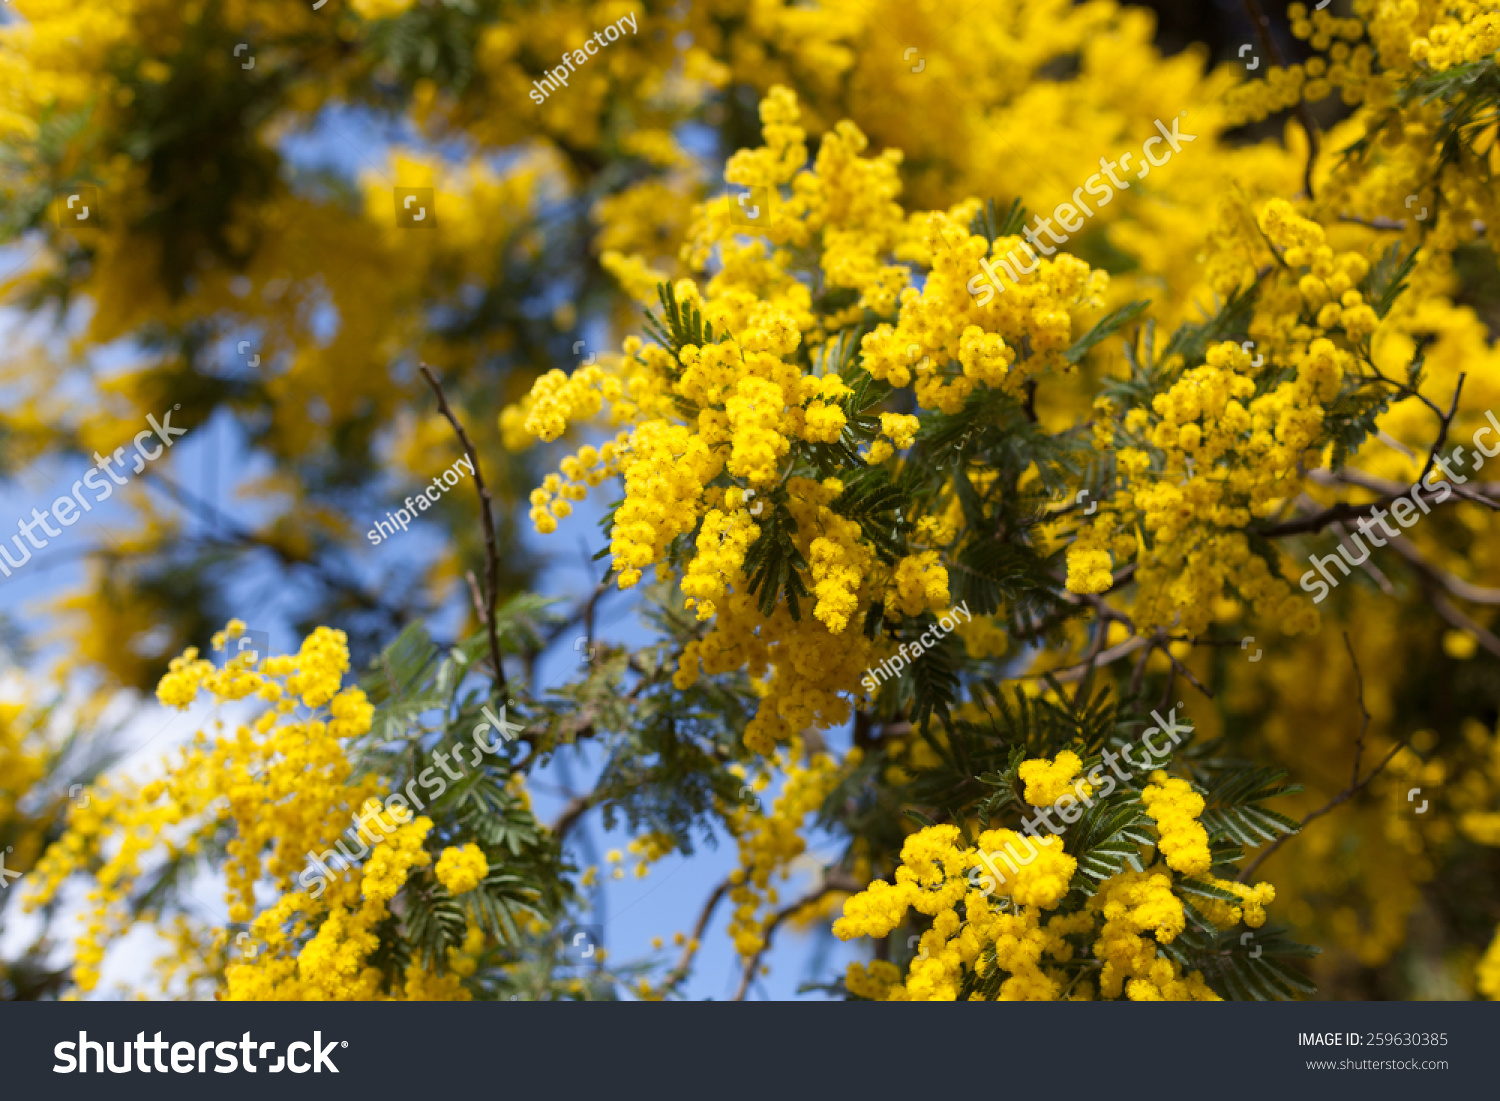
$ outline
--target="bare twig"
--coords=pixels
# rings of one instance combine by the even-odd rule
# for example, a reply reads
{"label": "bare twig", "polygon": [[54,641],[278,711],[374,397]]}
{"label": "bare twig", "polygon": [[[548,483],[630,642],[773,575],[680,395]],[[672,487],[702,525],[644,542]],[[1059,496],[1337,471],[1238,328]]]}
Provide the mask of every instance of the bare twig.
{"label": "bare twig", "polygon": [[1455,629],[1472,634],[1485,650],[1495,656],[1500,657],[1500,639],[1457,608],[1441,594],[1432,593],[1434,606],[1441,616]]}
{"label": "bare twig", "polygon": [[1142,651],[1133,668],[1130,685],[1131,698],[1139,698],[1144,684],[1144,675],[1152,650],[1151,646],[1146,646]]}
{"label": "bare twig", "polygon": [[1438,435],[1430,452],[1423,470],[1417,481],[1419,485],[1423,483],[1432,470],[1445,445],[1450,426],[1456,414],[1462,388],[1467,374],[1462,372],[1458,376],[1449,410],[1446,414],[1441,416]]}
{"label": "bare twig", "polygon": [[730,887],[730,881],[726,879],[718,884],[705,902],[692,932],[685,943],[676,965],[666,978],[662,988],[664,992],[674,991],[686,977],[692,962],[701,943],[713,914],[722,899]]}
{"label": "bare twig", "polygon": [[1362,675],[1347,629],[1342,634],[1351,660],[1356,680],[1358,701],[1360,706],[1362,717],[1361,729],[1357,739],[1351,777],[1351,787],[1359,782],[1359,775],[1366,735],[1371,717],[1365,705]]}
{"label": "bare twig", "polygon": [[[1323,806],[1307,814],[1300,822],[1298,833],[1312,821],[1328,813],[1360,792],[1373,781],[1408,742],[1407,738],[1401,739],[1378,765],[1362,779],[1358,775],[1364,748],[1366,735],[1371,717],[1365,704],[1362,673],[1346,631],[1345,637],[1355,672],[1358,702],[1362,717],[1362,725],[1357,739],[1353,773],[1350,784]],[[1238,883],[1248,883],[1261,864],[1296,834],[1284,834],[1260,852],[1256,857],[1238,876]]]}
{"label": "bare twig", "polygon": [[495,621],[499,580],[499,558],[491,502],[491,495],[484,481],[477,451],[462,425],[450,407],[441,384],[428,366],[423,362],[418,368],[436,396],[439,410],[453,427],[470,461],[480,501],[484,532],[487,570],[485,621],[498,694],[503,696],[507,689]]}
{"label": "bare twig", "polygon": [[554,628],[543,637],[541,649],[546,650],[577,624],[582,622],[589,645],[593,643],[593,624],[597,605],[603,597],[613,591],[613,587],[607,581],[598,583],[588,597],[578,605],[568,617],[556,624]]}
{"label": "bare twig", "polygon": [[1255,533],[1268,538],[1319,532],[1333,524],[1345,521],[1355,522],[1373,516],[1376,509],[1389,505],[1400,494],[1387,497],[1362,505],[1339,503],[1314,514],[1256,529]]}
{"label": "bare twig", "polygon": [[[1296,107],[1296,114],[1305,131],[1309,147],[1307,160],[1304,171],[1304,186],[1309,200],[1314,199],[1313,178],[1314,166],[1319,153],[1319,130],[1305,101],[1299,100]],[[1243,0],[1243,5],[1260,41],[1272,64],[1280,68],[1286,67],[1271,30],[1270,21],[1257,0]]]}
{"label": "bare twig", "polygon": [[1389,545],[1405,558],[1425,581],[1455,597],[1473,603],[1485,605],[1500,605],[1500,589],[1478,586],[1459,578],[1427,561],[1408,539],[1390,540]]}
{"label": "bare twig", "polygon": [[[1212,691],[1205,687],[1185,664],[1172,654],[1169,646],[1165,642],[1161,648],[1172,664],[1175,671],[1179,672],[1207,698],[1212,699],[1214,695]],[[1170,690],[1167,697],[1170,698]],[[1164,699],[1163,709],[1166,703]]]}
{"label": "bare twig", "polygon": [[1101,652],[1089,659],[1060,669],[1024,674],[1019,677],[1007,679],[1041,679],[1050,674],[1063,684],[1084,678],[1092,667],[1105,667],[1147,645],[1150,640],[1141,636],[1136,636]]}
{"label": "bare twig", "polygon": [[1452,495],[1481,504],[1493,510],[1500,510],[1500,483],[1492,482],[1462,483],[1444,481],[1431,488],[1416,484],[1404,487],[1402,483],[1376,477],[1356,468],[1346,467],[1336,472],[1322,469],[1307,472],[1308,479],[1318,485],[1331,488],[1343,486],[1356,486],[1382,495],[1383,499],[1371,504],[1382,506],[1406,495],[1416,502],[1420,496],[1431,505],[1441,503],[1437,498],[1439,490],[1446,487]]}
{"label": "bare twig", "polygon": [[[276,541],[265,538],[242,526],[208,502],[201,499],[160,471],[148,468],[144,474],[147,485],[159,484],[180,507],[196,509],[225,531],[223,536],[198,535],[190,538],[207,547],[231,548],[236,547],[263,549],[271,553],[281,565],[289,569],[299,568],[312,573],[326,586],[349,597],[363,608],[381,613],[398,627],[410,613],[386,603],[354,582],[336,575],[325,565],[313,560],[296,557]],[[82,551],[83,556],[93,551]]]}
{"label": "bare twig", "polygon": [[[1395,590],[1388,577],[1376,565],[1373,559],[1367,552],[1361,567],[1375,582],[1386,596],[1395,596]],[[1336,522],[1330,526],[1346,552],[1346,558],[1352,562],[1356,557],[1350,544],[1348,531],[1342,523]]]}
{"label": "bare twig", "polygon": [[552,826],[550,831],[557,837],[562,837],[571,829],[589,808],[591,804],[591,795],[583,794],[574,797],[566,806]]}
{"label": "bare twig", "polygon": [[487,620],[488,614],[479,583],[472,570],[466,570],[464,576],[470,591],[472,601],[478,619],[483,623]]}
{"label": "bare twig", "polygon": [[745,964],[738,989],[732,1000],[743,1001],[763,957],[770,947],[775,932],[788,919],[800,910],[814,903],[833,891],[857,891],[862,889],[860,885],[845,877],[826,874],[823,881],[814,889],[797,901],[777,912],[763,929],[761,946]]}

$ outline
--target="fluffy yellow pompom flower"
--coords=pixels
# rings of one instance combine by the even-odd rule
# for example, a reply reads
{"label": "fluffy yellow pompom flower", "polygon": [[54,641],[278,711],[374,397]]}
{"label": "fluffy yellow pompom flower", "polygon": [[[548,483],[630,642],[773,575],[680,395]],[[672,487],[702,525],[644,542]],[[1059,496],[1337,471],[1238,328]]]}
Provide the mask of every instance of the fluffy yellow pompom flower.
{"label": "fluffy yellow pompom flower", "polygon": [[1114,583],[1111,559],[1108,552],[1100,550],[1070,549],[1067,555],[1067,571],[1066,586],[1069,592],[1084,594],[1107,592]]}
{"label": "fluffy yellow pompom flower", "polygon": [[[1024,798],[1030,805],[1039,807],[1052,805],[1064,794],[1069,793],[1071,781],[1081,771],[1082,763],[1076,753],[1063,749],[1052,761],[1042,758],[1028,760],[1019,765],[1018,776],[1025,784]],[[1092,788],[1086,783],[1081,790],[1091,794]]]}
{"label": "fluffy yellow pompom flower", "polygon": [[892,988],[900,983],[901,975],[899,968],[887,961],[875,960],[868,965],[858,962],[848,963],[845,983],[850,993],[857,997],[875,1001],[887,1000]]}
{"label": "fluffy yellow pompom flower", "polygon": [[1205,807],[1203,798],[1195,792],[1186,780],[1170,777],[1158,770],[1151,777],[1152,783],[1141,793],[1147,814],[1157,822],[1160,837],[1159,847],[1169,867],[1185,875],[1199,875],[1208,871],[1211,864],[1207,830],[1196,820]]}
{"label": "fluffy yellow pompom flower", "polygon": [[939,564],[939,554],[935,551],[924,551],[898,561],[894,579],[894,591],[888,600],[906,616],[920,615],[924,610],[939,610],[949,607],[950,601],[947,570]]}
{"label": "fluffy yellow pompom flower", "polygon": [[454,896],[475,889],[488,873],[489,866],[481,849],[473,842],[460,847],[447,847],[441,852],[435,870],[439,880]]}
{"label": "fluffy yellow pompom flower", "polygon": [[1008,829],[983,831],[978,838],[978,852],[984,854],[982,859],[976,854],[975,861],[988,869],[991,878],[999,876],[993,892],[1000,897],[1009,896],[1016,904],[1054,909],[1066,895],[1077,866],[1076,859],[1064,851],[1061,837],[1048,836],[1035,839]]}

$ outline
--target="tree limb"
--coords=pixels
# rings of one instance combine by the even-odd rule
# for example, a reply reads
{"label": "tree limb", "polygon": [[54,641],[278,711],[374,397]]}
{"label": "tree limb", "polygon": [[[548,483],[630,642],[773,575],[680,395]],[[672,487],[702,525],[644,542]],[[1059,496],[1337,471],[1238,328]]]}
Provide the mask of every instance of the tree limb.
{"label": "tree limb", "polygon": [[499,558],[489,489],[485,484],[477,451],[462,425],[450,407],[441,384],[432,371],[424,362],[419,367],[420,372],[435,394],[439,410],[453,427],[470,461],[480,501],[484,532],[487,573],[487,583],[485,587],[486,608],[484,617],[495,675],[495,685],[499,695],[505,695],[507,688],[495,623],[499,578]]}
{"label": "tree limb", "polygon": [[789,918],[801,909],[814,903],[833,891],[859,891],[861,886],[847,877],[825,874],[823,881],[813,890],[794,903],[776,912],[763,929],[761,946],[745,964],[738,989],[733,998],[734,1001],[743,1001],[763,957],[770,947],[775,932]]}
{"label": "tree limb", "polygon": [[1359,777],[1359,768],[1364,750],[1366,732],[1372,718],[1365,704],[1362,673],[1346,631],[1344,636],[1354,666],[1357,688],[1357,698],[1363,720],[1356,744],[1351,783],[1325,805],[1307,814],[1300,822],[1298,834],[1285,834],[1261,851],[1239,875],[1237,882],[1248,883],[1259,866],[1291,838],[1300,834],[1302,828],[1350,799],[1370,784],[1378,776],[1402,748],[1408,744],[1408,738],[1402,738],[1372,771],[1362,779]]}

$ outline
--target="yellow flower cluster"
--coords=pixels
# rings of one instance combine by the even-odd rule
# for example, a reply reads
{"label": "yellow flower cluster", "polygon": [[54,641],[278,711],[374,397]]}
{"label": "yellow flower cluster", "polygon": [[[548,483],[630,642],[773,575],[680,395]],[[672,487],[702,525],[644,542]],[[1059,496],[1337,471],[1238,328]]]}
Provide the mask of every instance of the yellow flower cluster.
{"label": "yellow flower cluster", "polygon": [[[1071,960],[1075,946],[1066,937],[1094,935],[1091,951],[1103,964],[1097,993],[1105,997],[1138,1000],[1218,1000],[1199,973],[1183,975],[1176,964],[1158,952],[1158,945],[1171,943],[1185,928],[1185,912],[1169,871],[1160,867],[1142,872],[1127,869],[1103,883],[1088,907],[1076,913],[1057,915],[1043,923],[1042,912],[1056,907],[1067,892],[1076,864],[1054,836],[1035,844],[1035,856],[1004,875],[1008,882],[993,894],[1010,901],[995,908],[990,894],[973,887],[970,870],[998,861],[1024,841],[1011,830],[989,830],[978,835],[978,848],[960,849],[958,827],[940,824],[908,836],[894,884],[878,879],[865,891],[848,899],[833,932],[842,938],[889,936],[913,909],[934,919],[905,978],[889,963],[851,964],[845,981],[851,994],[872,1000],[952,1000],[970,973],[982,979],[997,970],[1008,974],[997,991],[1000,1000],[1049,1000],[1092,996],[1093,988],[1047,963]],[[1268,884],[1240,892],[1247,900],[1270,901]]]}
{"label": "yellow flower cluster", "polygon": [[481,849],[472,842],[459,847],[447,847],[441,852],[434,873],[451,894],[458,895],[472,890],[481,883],[489,872],[489,866]]}
{"label": "yellow flower cluster", "polygon": [[[1106,592],[1114,583],[1109,554],[1136,560],[1139,590],[1134,612],[1138,626],[1180,626],[1193,636],[1204,633],[1214,604],[1229,588],[1291,635],[1317,628],[1317,611],[1253,549],[1243,530],[1253,519],[1268,516],[1302,488],[1303,471],[1345,374],[1356,373],[1354,357],[1308,325],[1285,328],[1296,376],[1256,395],[1263,370],[1246,349],[1230,341],[1211,346],[1204,365],[1187,370],[1146,409],[1132,409],[1113,432],[1120,469],[1130,482],[1130,491],[1115,496],[1080,532],[1068,553],[1068,587],[1075,592]],[[1322,228],[1297,216],[1284,204],[1270,203],[1261,220],[1267,235],[1296,260],[1301,252],[1329,282],[1309,273],[1288,316],[1294,320],[1305,294],[1311,306],[1322,303],[1320,319],[1336,325],[1351,314],[1374,329],[1374,315],[1354,290],[1346,290],[1347,310],[1325,300],[1329,285],[1340,288],[1364,276],[1364,261],[1356,256],[1335,257],[1321,242]],[[1137,526],[1152,536],[1149,551],[1136,533]]]}
{"label": "yellow flower cluster", "polygon": [[[1328,51],[1329,59],[1316,55],[1303,64],[1286,67],[1270,66],[1262,78],[1233,87],[1225,97],[1228,119],[1233,126],[1256,121],[1303,101],[1316,103],[1341,88],[1344,102],[1353,106],[1385,90],[1381,80],[1371,75],[1377,52],[1370,44],[1359,42],[1366,35],[1366,19],[1377,9],[1398,9],[1408,5],[1376,3],[1372,0],[1356,0],[1354,18],[1339,18],[1326,9],[1309,12],[1303,2],[1289,4],[1287,10],[1295,37],[1309,41],[1315,50]],[[1380,58],[1388,65],[1390,56],[1382,48]]]}
{"label": "yellow flower cluster", "polygon": [[[1047,836],[1034,840],[1008,828],[980,832],[974,858],[980,866],[1003,877],[1003,881],[996,884],[993,893],[1001,897],[1011,897],[1016,904],[1052,909],[1059,905],[1069,889],[1077,864],[1076,859],[1064,851],[1061,837]],[[987,859],[979,860],[978,853],[985,853]],[[1010,861],[1015,858],[1016,866],[1013,870]]]}
{"label": "yellow flower cluster", "polygon": [[[685,573],[681,585],[688,607],[695,607],[698,620],[711,619],[718,611],[718,600],[723,598],[729,584],[739,576],[748,549],[760,532],[748,509],[739,507],[727,512],[712,508],[705,517],[696,541],[697,553]],[[738,491],[732,489],[731,495],[738,496]]]}
{"label": "yellow flower cluster", "polygon": [[[1019,867],[1015,882],[1008,885],[1018,909],[1013,913],[991,907],[984,893],[970,885],[969,868],[982,866],[976,849],[958,849],[959,831],[954,825],[927,827],[906,838],[894,886],[881,879],[845,902],[844,915],[834,923],[834,934],[844,939],[862,935],[885,937],[914,909],[933,918],[932,926],[921,938],[922,955],[913,964],[903,984],[894,981],[899,975],[879,967],[868,973],[860,964],[850,965],[851,993],[888,1000],[954,1000],[967,967],[985,975],[994,969],[1010,973],[999,988],[1001,1000],[1048,1000],[1057,997],[1066,984],[1058,974],[1043,966],[1044,954],[1060,961],[1070,958],[1074,948],[1063,937],[1088,927],[1088,916],[1059,916],[1042,926],[1041,911],[1056,907],[1077,864],[1056,838],[1045,838],[1038,846],[1040,857]],[[1015,833],[989,830],[979,838],[980,847],[1014,844]]]}
{"label": "yellow flower cluster", "polygon": [[914,616],[928,610],[940,612],[948,608],[950,601],[947,570],[941,565],[938,551],[928,550],[900,560],[887,592],[887,605],[908,616]]}
{"label": "yellow flower cluster", "polygon": [[[913,388],[920,406],[955,411],[978,386],[1016,392],[1034,374],[1071,368],[1064,357],[1086,313],[1100,307],[1107,277],[1064,253],[1049,258],[1009,293],[981,308],[965,287],[988,242],[967,232],[978,203],[907,217],[898,203],[900,153],[866,156],[867,138],[849,122],[826,131],[810,167],[797,98],[784,87],[772,87],[760,105],[764,145],[735,153],[725,169],[727,181],[760,191],[766,210],[749,242],[733,196],[710,197],[694,208],[682,256],[699,273],[720,264],[707,283],[681,278],[671,288],[681,311],[702,316],[703,342],[669,349],[628,337],[618,360],[543,376],[524,400],[501,413],[502,432],[551,442],[582,420],[601,417],[625,432],[597,453],[583,449],[532,494],[532,520],[545,533],[602,477],[621,476],[626,495],[613,517],[610,549],[620,587],[634,586],[651,566],[664,574],[674,545],[691,538],[679,580],[689,607],[713,626],[706,638],[685,648],[675,682],[683,689],[700,675],[745,668],[758,679],[771,672],[744,742],[762,754],[804,727],[824,729],[846,721],[862,675],[880,646],[849,629],[874,602],[884,602],[887,622],[943,610],[951,604],[948,575],[938,548],[952,543],[962,518],[956,501],[944,501],[938,515],[909,518],[925,543],[892,565],[883,564],[858,524],[828,507],[844,486],[839,478],[812,479],[805,448],[847,443],[851,392],[838,367],[852,351],[873,377]],[[766,617],[742,569],[747,554],[782,509],[791,515],[813,607],[794,618],[784,597]],[[864,459],[894,465],[916,440],[917,415],[884,411]],[[820,284],[853,297],[815,307],[806,281],[793,269],[799,255],[813,258]],[[869,310],[899,318],[866,334],[856,351],[834,335]],[[612,269],[637,279],[644,260],[616,257]],[[920,291],[907,283],[911,261],[929,269]]]}
{"label": "yellow flower cluster", "polygon": [[[726,673],[748,665],[752,676],[761,677],[769,667],[774,672],[761,689],[762,703],[744,733],[745,744],[766,755],[780,742],[808,726],[829,727],[848,720],[851,702],[842,687],[856,682],[870,664],[874,644],[860,632],[844,630],[836,646],[830,644],[831,627],[840,627],[840,614],[847,616],[848,567],[861,568],[874,557],[862,542],[855,543],[856,529],[827,506],[841,488],[836,479],[823,483],[794,477],[787,482],[787,506],[799,529],[794,539],[805,558],[820,562],[815,615],[794,620],[785,604],[779,602],[769,619],[763,616],[742,572],[736,572],[723,600],[717,600],[713,627],[703,639],[685,646],[673,684],[683,689],[694,683],[701,672]],[[813,552],[814,537],[840,545],[842,557],[826,545]]]}
{"label": "yellow flower cluster", "polygon": [[1188,781],[1158,771],[1151,774],[1151,783],[1142,791],[1141,798],[1147,813],[1157,824],[1159,835],[1158,846],[1168,866],[1185,875],[1200,875],[1208,871],[1211,864],[1207,830],[1197,821],[1205,806],[1203,797],[1196,792]]}
{"label": "yellow flower cluster", "polygon": [[[95,988],[108,943],[130,930],[127,901],[155,858],[190,859],[227,831],[226,894],[231,922],[248,923],[258,952],[225,968],[226,997],[286,999],[370,998],[380,996],[381,973],[366,962],[379,943],[373,929],[389,915],[389,906],[414,869],[432,861],[423,846],[433,822],[395,807],[396,830],[376,837],[363,866],[338,874],[317,900],[297,887],[308,854],[331,850],[358,811],[378,810],[379,780],[372,774],[356,778],[344,745],[369,731],[374,709],[358,687],[340,687],[350,662],[344,633],[320,627],[307,637],[296,654],[265,656],[255,664],[243,653],[218,670],[191,650],[172,661],[157,690],[162,703],[185,710],[205,689],[220,703],[254,697],[273,704],[253,721],[211,739],[200,731],[160,778],[145,784],[103,778],[90,789],[88,802],[71,807],[66,833],[44,853],[28,885],[27,906],[44,905],[73,875],[88,874],[90,912],[76,947],[75,981],[84,992]],[[467,997],[452,973],[441,979],[415,962],[405,975],[407,997]],[[456,885],[483,865],[483,857],[473,845],[445,852]],[[244,632],[243,623],[234,621],[214,639],[216,647]],[[269,886],[279,897],[258,913],[258,890]],[[303,720],[288,717],[299,702],[313,713]]]}
{"label": "yellow flower cluster", "polygon": [[[1034,807],[1052,806],[1061,795],[1071,792],[1071,783],[1082,767],[1082,762],[1075,752],[1065,750],[1060,752],[1050,762],[1046,758],[1026,760],[1020,764],[1017,775],[1025,785],[1024,800]],[[1085,783],[1081,789],[1086,793],[1092,793],[1092,787]]]}
{"label": "yellow flower cluster", "polygon": [[807,849],[801,828],[807,815],[816,811],[847,770],[857,767],[863,753],[857,748],[851,749],[842,765],[824,752],[811,755],[804,764],[795,763],[802,754],[802,746],[795,740],[777,754],[777,763],[783,767],[785,782],[769,814],[761,815],[752,808],[734,808],[725,819],[737,838],[739,850],[738,866],[730,876],[730,899],[735,905],[728,932],[739,955],[749,958],[762,948],[768,916],[761,916],[762,905],[775,905],[779,895],[771,880],[777,873],[783,881],[789,876],[791,863]]}
{"label": "yellow flower cluster", "polygon": [[1220,899],[1200,898],[1194,903],[1202,914],[1221,929],[1231,928],[1242,921],[1250,928],[1260,928],[1267,919],[1266,908],[1276,898],[1276,889],[1271,883],[1263,882],[1252,886],[1234,881],[1208,876],[1207,881],[1216,887],[1239,896],[1240,901],[1237,905]]}
{"label": "yellow flower cluster", "polygon": [[857,522],[841,517],[829,510],[820,510],[820,514],[826,511],[824,534],[812,540],[809,546],[809,561],[815,598],[814,616],[834,635],[843,635],[858,605],[861,583],[870,570],[872,556],[869,550],[861,541],[861,531]]}
{"label": "yellow flower cluster", "polygon": [[1196,971],[1183,976],[1176,962],[1158,953],[1157,944],[1171,942],[1186,925],[1181,901],[1171,892],[1171,874],[1150,869],[1142,873],[1127,869],[1101,886],[1092,903],[1105,919],[1093,952],[1105,962],[1099,980],[1101,997],[1116,998],[1123,992],[1132,1001],[1169,1000],[1220,1000]]}
{"label": "yellow flower cluster", "polygon": [[1425,64],[1439,71],[1491,57],[1500,49],[1500,4],[1492,0],[1460,0],[1444,5],[1444,18],[1434,22],[1425,34],[1412,40],[1409,53],[1412,61]]}
{"label": "yellow flower cluster", "polygon": [[[1040,259],[1035,271],[991,298],[969,294],[968,284],[992,250],[986,239],[970,234],[968,226],[978,204],[971,200],[946,213],[927,214],[921,239],[908,241],[907,248],[931,267],[921,291],[909,287],[901,292],[898,324],[881,324],[861,339],[865,366],[872,376],[898,387],[912,386],[919,405],[955,414],[978,385],[1018,393],[1026,381],[1047,370],[1062,372],[1070,367],[1063,355],[1073,340],[1075,315],[1098,305],[1109,278],[1066,252]],[[1000,238],[993,245],[994,255],[1025,246],[1020,237]],[[1015,348],[1027,346],[1032,354],[1018,364]]]}

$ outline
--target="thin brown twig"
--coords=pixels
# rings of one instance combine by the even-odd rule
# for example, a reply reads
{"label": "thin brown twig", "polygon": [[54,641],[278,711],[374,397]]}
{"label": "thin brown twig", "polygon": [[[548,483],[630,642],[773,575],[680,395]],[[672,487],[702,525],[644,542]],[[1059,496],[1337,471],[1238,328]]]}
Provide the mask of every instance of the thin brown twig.
{"label": "thin brown twig", "polygon": [[1406,539],[1389,540],[1389,545],[1411,564],[1418,574],[1434,586],[1457,598],[1476,604],[1491,605],[1500,604],[1500,589],[1478,586],[1463,580],[1432,564]]}
{"label": "thin brown twig", "polygon": [[1214,699],[1214,693],[1205,687],[1185,664],[1172,653],[1168,644],[1164,644],[1162,648],[1175,670],[1179,672],[1208,699]]}
{"label": "thin brown twig", "polygon": [[1351,786],[1358,783],[1360,767],[1365,743],[1365,737],[1371,717],[1365,706],[1362,673],[1347,630],[1342,631],[1346,647],[1350,657],[1356,679],[1358,701],[1361,709],[1362,717],[1361,729],[1356,742],[1356,748],[1351,776]]}
{"label": "thin brown twig", "polygon": [[[1315,197],[1313,185],[1313,171],[1319,152],[1319,129],[1306,102],[1299,99],[1295,112],[1305,131],[1308,143],[1308,156],[1304,171],[1304,185],[1309,201]],[[1270,20],[1261,7],[1259,0],[1243,0],[1243,6],[1270,61],[1278,68],[1285,68],[1284,61],[1271,30]]]}
{"label": "thin brown twig", "polygon": [[1041,679],[1050,674],[1063,684],[1084,678],[1091,666],[1105,667],[1148,644],[1149,640],[1142,636],[1135,636],[1094,656],[1093,658],[1054,670],[1045,670],[1008,679]]}
{"label": "thin brown twig", "polygon": [[1159,645],[1162,652],[1167,655],[1170,662],[1166,684],[1157,711],[1165,710],[1175,692],[1175,681],[1178,669],[1178,664],[1171,654],[1168,646],[1154,639],[1153,648]]}
{"label": "thin brown twig", "polygon": [[770,947],[775,932],[786,920],[805,907],[812,904],[833,891],[859,891],[861,886],[842,876],[826,875],[820,885],[797,901],[777,912],[763,929],[761,946],[745,964],[738,989],[732,1000],[743,1001],[763,957]]}
{"label": "thin brown twig", "polygon": [[[1436,489],[1425,484],[1445,444],[1457,407],[1466,375],[1462,372],[1458,377],[1448,413],[1437,412],[1440,423],[1437,437],[1428,455],[1421,473],[1413,485],[1401,490],[1397,484],[1373,480],[1356,472],[1342,471],[1338,473],[1319,471],[1309,472],[1310,479],[1320,484],[1330,484],[1343,481],[1382,493],[1381,499],[1362,505],[1339,503],[1312,515],[1260,528],[1256,533],[1268,538],[1316,532],[1341,521],[1358,521],[1374,516],[1376,511],[1404,496],[1436,495]],[[1472,487],[1466,492],[1461,484],[1449,481],[1444,483],[1459,496],[1472,499],[1477,487]]]}
{"label": "thin brown twig", "polygon": [[[1500,481],[1480,481],[1470,484],[1453,481],[1441,481],[1433,489],[1415,484],[1407,486],[1389,478],[1380,478],[1352,466],[1345,466],[1339,471],[1318,468],[1308,472],[1308,480],[1331,489],[1340,486],[1358,486],[1384,496],[1392,501],[1400,496],[1409,496],[1416,492],[1429,493],[1436,498],[1439,487],[1446,486],[1458,495],[1492,508],[1500,508],[1500,501],[1493,499],[1500,495]],[[1441,504],[1435,499],[1430,504]]]}
{"label": "thin brown twig", "polygon": [[1500,639],[1457,608],[1441,594],[1432,593],[1434,607],[1450,626],[1460,631],[1472,634],[1480,644],[1491,654],[1500,657]]}
{"label": "thin brown twig", "polygon": [[483,622],[488,618],[484,600],[478,580],[472,570],[466,570],[464,576],[470,591],[471,597],[476,614],[480,621]]}
{"label": "thin brown twig", "polygon": [[685,943],[677,963],[665,979],[662,989],[666,992],[674,991],[687,976],[691,963],[699,948],[713,914],[722,899],[730,887],[730,881],[726,879],[718,884],[705,902],[692,932]]}
{"label": "thin brown twig", "polygon": [[[1365,560],[1360,567],[1367,573],[1386,596],[1395,596],[1395,589],[1388,577],[1378,567],[1371,556],[1366,553]],[[1352,562],[1356,556],[1349,541],[1350,537],[1347,529],[1341,522],[1336,522],[1330,526],[1340,544],[1345,550],[1345,557]]]}
{"label": "thin brown twig", "polygon": [[1144,675],[1152,650],[1151,646],[1147,646],[1142,651],[1133,668],[1130,685],[1132,698],[1139,698],[1144,684]]}
{"label": "thin brown twig", "polygon": [[418,368],[436,396],[439,410],[453,427],[469,459],[480,499],[485,541],[487,573],[484,624],[487,632],[498,695],[505,695],[507,688],[495,622],[499,580],[499,557],[496,539],[490,492],[484,481],[477,451],[462,425],[450,407],[441,384],[432,371],[424,362]]}
{"label": "thin brown twig", "polygon": [[592,800],[590,794],[582,794],[574,797],[565,807],[551,827],[551,831],[555,837],[560,837],[566,834],[589,808]]}
{"label": "thin brown twig", "polygon": [[[1365,704],[1362,675],[1352,646],[1345,632],[1345,638],[1354,667],[1359,705],[1362,717],[1362,724],[1356,743],[1355,764],[1350,785],[1321,807],[1307,814],[1299,824],[1298,834],[1312,821],[1328,813],[1353,797],[1370,784],[1385,768],[1401,749],[1407,746],[1409,738],[1402,738],[1378,765],[1364,779],[1359,779],[1358,770],[1364,748],[1365,738],[1371,717]],[[1261,864],[1296,834],[1284,834],[1260,852],[1256,857],[1238,876],[1238,883],[1248,883]]]}
{"label": "thin brown twig", "polygon": [[1419,485],[1423,483],[1432,470],[1446,443],[1447,436],[1452,422],[1456,415],[1462,389],[1466,376],[1466,372],[1460,372],[1457,378],[1451,404],[1447,414],[1440,417],[1440,425],[1438,434],[1422,472],[1416,481]]}

